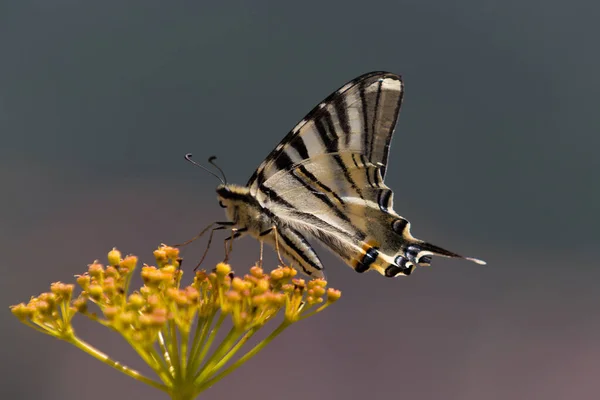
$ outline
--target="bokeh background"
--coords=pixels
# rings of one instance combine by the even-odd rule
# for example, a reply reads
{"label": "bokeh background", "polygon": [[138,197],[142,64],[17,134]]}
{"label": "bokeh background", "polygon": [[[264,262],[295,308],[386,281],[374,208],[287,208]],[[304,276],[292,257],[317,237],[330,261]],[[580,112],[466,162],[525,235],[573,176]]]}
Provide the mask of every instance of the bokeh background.
{"label": "bokeh background", "polygon": [[[343,290],[342,302],[288,331],[249,363],[204,394],[202,398],[321,399],[596,399],[600,394],[600,272],[598,268],[599,214],[598,100],[600,96],[600,55],[597,44],[600,3],[588,1],[461,1],[215,2],[20,0],[0,3],[0,249],[1,399],[43,399],[165,398],[162,394],[131,380],[70,346],[22,326],[9,314],[8,305],[27,300],[57,280],[67,281],[114,246],[152,263],[151,251],[159,244],[187,240],[209,222],[223,217],[214,195],[216,179],[183,161],[183,154],[191,151],[200,162],[215,153],[231,182],[245,183],[260,161],[313,106],[345,82],[371,69],[402,73],[407,93],[392,147],[387,182],[396,192],[395,209],[412,222],[415,235],[458,252],[487,260],[488,266],[438,259],[431,268],[417,270],[410,278],[386,279],[375,273],[358,275],[321,248],[331,285]],[[142,365],[117,336],[83,322],[77,327],[82,336],[135,367]],[[246,238],[236,244],[232,264],[241,272],[257,258],[258,244]],[[189,267],[203,253],[205,240],[184,249]],[[222,257],[220,244],[213,246],[208,265]]]}

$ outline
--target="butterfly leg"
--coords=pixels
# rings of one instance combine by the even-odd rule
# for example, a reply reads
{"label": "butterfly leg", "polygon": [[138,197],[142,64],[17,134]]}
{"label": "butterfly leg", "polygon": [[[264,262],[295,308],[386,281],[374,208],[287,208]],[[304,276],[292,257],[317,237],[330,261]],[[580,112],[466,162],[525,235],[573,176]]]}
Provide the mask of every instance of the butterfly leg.
{"label": "butterfly leg", "polygon": [[273,226],[272,229],[274,234],[275,242],[275,246],[280,265],[285,266],[287,266],[286,265],[281,256],[280,250],[279,247],[279,239],[278,231],[276,226]]}
{"label": "butterfly leg", "polygon": [[198,239],[206,233],[206,231],[216,224],[215,222],[214,222],[210,224],[205,228],[198,234],[191,239],[182,243],[173,245],[173,247],[182,247]]}
{"label": "butterfly leg", "polygon": [[[272,227],[264,231],[259,234],[259,237],[265,236],[273,232],[275,244],[275,247],[278,258],[279,261],[281,266],[286,266],[286,265],[281,256],[279,245],[279,238],[278,231],[276,226],[272,226]],[[262,266],[262,250],[263,243],[261,240],[261,249],[260,260]]]}
{"label": "butterfly leg", "polygon": [[225,257],[223,261],[225,263],[229,262],[228,261],[229,255],[232,250],[234,238],[235,239],[239,237],[245,232],[249,229],[247,228],[232,228],[232,234],[224,240],[225,253]]}
{"label": "butterfly leg", "polygon": [[[204,235],[208,230],[216,224],[222,226],[230,226],[234,224],[233,222],[225,221],[223,222],[214,222],[210,224],[206,227],[198,234],[191,239],[185,242],[178,244],[173,245],[173,247],[182,247],[198,239]],[[220,228],[214,228],[217,229],[222,229]]]}
{"label": "butterfly leg", "polygon": [[261,239],[260,242],[260,253],[259,257],[258,266],[260,268],[262,268],[263,261],[263,257],[264,243]]}
{"label": "butterfly leg", "polygon": [[208,252],[212,241],[213,235],[216,230],[221,230],[225,229],[225,226],[218,226],[220,227],[213,228],[210,233],[206,248],[200,260],[197,264],[193,271],[195,271],[199,268],[202,263],[207,255]]}

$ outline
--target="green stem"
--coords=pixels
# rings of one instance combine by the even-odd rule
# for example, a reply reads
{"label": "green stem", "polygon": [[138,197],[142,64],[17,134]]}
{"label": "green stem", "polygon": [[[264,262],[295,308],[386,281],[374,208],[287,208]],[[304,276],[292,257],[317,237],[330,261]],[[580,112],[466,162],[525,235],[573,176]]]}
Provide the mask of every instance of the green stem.
{"label": "green stem", "polygon": [[225,318],[225,314],[220,314],[220,315],[212,330],[207,339],[198,350],[200,350],[200,354],[196,358],[194,365],[190,369],[190,373],[198,374],[196,372],[200,367],[209,350],[216,335]]}
{"label": "green stem", "polygon": [[69,326],[72,318],[74,314],[69,308],[69,306],[68,302],[62,302],[61,307],[60,305],[61,315],[61,319],[63,326]]}
{"label": "green stem", "polygon": [[197,388],[196,395],[197,395],[228,375],[255,355],[280,334],[292,323],[284,321],[266,338],[258,344],[247,353],[220,373],[204,382]]}
{"label": "green stem", "polygon": [[136,268],[131,268],[133,269],[130,269],[125,278],[124,287],[123,293],[125,293],[124,301],[126,304],[127,300],[126,296],[128,292],[129,294],[129,289],[133,274],[133,273]]}
{"label": "green stem", "polygon": [[147,364],[151,366],[151,367],[164,383],[168,385],[172,385],[173,379],[169,366],[164,358],[157,351],[154,346],[150,345],[143,348],[143,352],[139,351],[134,344],[130,343],[136,350]]}
{"label": "green stem", "polygon": [[197,395],[193,387],[194,386],[177,386],[169,393],[171,397],[172,400],[193,400]]}
{"label": "green stem", "polygon": [[[99,318],[95,314],[85,313],[83,315],[96,322],[120,334],[142,359],[143,361],[147,363],[164,382],[172,382],[168,361],[159,356],[157,352],[152,348],[142,347],[137,343],[133,341],[126,335],[125,335],[113,326],[110,323]],[[159,344],[162,338],[159,331]],[[163,345],[160,349],[164,349]]]}
{"label": "green stem", "polygon": [[189,329],[184,330],[183,332],[180,328],[181,343],[180,344],[180,360],[181,380],[185,382],[187,375],[187,364],[188,360],[187,358],[188,354]]}
{"label": "green stem", "polygon": [[[240,349],[261,327],[256,327],[247,331],[242,338],[240,338],[238,342],[232,347],[230,349],[215,365],[211,368],[213,372],[216,372],[222,368]],[[212,372],[211,376],[215,374]]]}
{"label": "green stem", "polygon": [[22,322],[28,326],[40,332],[56,337],[61,338],[61,333],[52,326],[48,324],[40,323],[34,320],[23,320]]}
{"label": "green stem", "polygon": [[[166,344],[164,343],[166,342],[163,336],[163,334],[162,329],[158,334],[158,342],[162,355],[162,357],[167,366],[167,370],[171,378],[174,378],[174,369],[169,350]],[[166,331],[164,332],[168,334],[168,331],[164,330]]]}
{"label": "green stem", "polygon": [[174,367],[174,375],[175,381],[180,382],[182,377],[181,372],[181,366],[179,354],[178,338],[176,326],[175,322],[173,320],[169,320],[168,325],[170,332],[169,342],[170,352],[172,356],[172,364]]}
{"label": "green stem", "polygon": [[121,335],[126,341],[142,359],[159,377],[162,381],[169,384],[172,382],[172,378],[169,372],[169,368],[164,360],[151,345],[149,346],[143,346],[131,340],[131,338],[126,335]]}
{"label": "green stem", "polygon": [[215,350],[211,356],[204,365],[198,372],[194,378],[194,382],[197,383],[201,382],[207,378],[208,376],[213,374],[214,365],[218,363],[229,351],[235,344],[243,331],[241,331],[234,326],[233,326],[220,344]]}
{"label": "green stem", "polygon": [[200,363],[196,364],[198,360],[199,350],[204,342],[206,338],[207,333],[211,325],[215,315],[215,313],[211,313],[209,317],[202,318],[198,315],[198,324],[197,322],[192,345],[188,366],[188,372],[194,373],[198,368]]}
{"label": "green stem", "polygon": [[[325,303],[316,309],[310,312],[301,313],[300,316],[299,320],[303,320],[316,314],[320,312],[333,303],[328,302],[325,302]],[[304,311],[308,311],[308,308],[307,310]]]}
{"label": "green stem", "polygon": [[89,354],[95,358],[105,363],[123,373],[133,378],[149,385],[160,390],[167,392],[169,391],[167,386],[146,377],[137,371],[134,370],[113,360],[108,356],[84,341],[73,336],[71,338],[66,340],[81,350]]}

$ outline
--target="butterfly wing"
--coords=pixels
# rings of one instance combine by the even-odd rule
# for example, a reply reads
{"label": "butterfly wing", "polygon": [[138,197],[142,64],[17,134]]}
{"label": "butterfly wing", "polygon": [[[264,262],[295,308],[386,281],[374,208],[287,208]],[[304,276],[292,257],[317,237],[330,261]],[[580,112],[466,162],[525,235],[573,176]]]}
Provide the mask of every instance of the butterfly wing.
{"label": "butterfly wing", "polygon": [[[412,237],[409,222],[393,211],[393,193],[383,182],[386,170],[390,143],[403,97],[403,85],[400,76],[385,72],[373,72],[361,76],[343,86],[318,105],[287,135],[258,168],[248,183],[251,195],[284,226],[294,230],[297,234],[315,237],[360,273],[372,268],[387,276],[408,275],[416,265],[428,265],[432,254],[453,257],[460,256]],[[285,249],[291,254],[294,249]]]}
{"label": "butterfly wing", "polygon": [[302,120],[288,134],[257,169],[247,184],[253,195],[257,194],[260,185],[279,171],[288,169],[293,165],[322,154],[335,154],[343,152],[354,152],[364,155],[370,162],[381,167],[381,176],[385,176],[390,143],[395,126],[403,95],[403,84],[400,76],[387,72],[372,72],[363,75],[349,82],[333,93],[318,105]]}
{"label": "butterfly wing", "polygon": [[[269,178],[262,186],[259,196],[260,203],[280,220],[297,231],[316,238],[358,272],[364,272],[372,268],[386,276],[409,275],[416,265],[424,266],[429,265],[431,255],[466,258],[413,237],[410,231],[410,223],[393,210],[393,193],[384,183],[380,173],[381,168],[368,161],[364,155],[348,152],[339,154],[340,164],[331,154],[322,154],[281,171]],[[465,258],[480,263],[477,259]]]}

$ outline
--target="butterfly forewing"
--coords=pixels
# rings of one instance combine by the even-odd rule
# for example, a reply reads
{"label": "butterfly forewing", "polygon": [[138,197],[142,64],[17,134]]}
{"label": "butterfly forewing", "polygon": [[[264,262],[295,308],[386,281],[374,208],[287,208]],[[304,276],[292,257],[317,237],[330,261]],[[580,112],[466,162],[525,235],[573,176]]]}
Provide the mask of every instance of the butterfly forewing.
{"label": "butterfly forewing", "polygon": [[323,154],[334,154],[344,152],[355,152],[363,155],[375,165],[381,166],[381,175],[385,176],[390,143],[402,100],[403,86],[401,79],[398,75],[385,72],[372,72],[355,79],[342,87],[318,105],[287,135],[258,168],[247,184],[255,195],[260,185],[275,174],[305,160]]}

